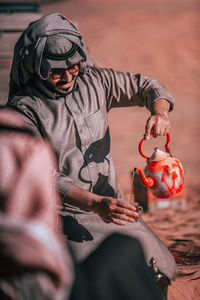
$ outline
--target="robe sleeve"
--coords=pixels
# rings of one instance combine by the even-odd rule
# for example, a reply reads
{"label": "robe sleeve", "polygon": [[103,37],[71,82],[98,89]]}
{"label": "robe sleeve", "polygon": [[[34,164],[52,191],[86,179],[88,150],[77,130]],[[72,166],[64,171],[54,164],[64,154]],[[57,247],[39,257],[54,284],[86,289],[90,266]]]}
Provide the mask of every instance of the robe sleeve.
{"label": "robe sleeve", "polygon": [[161,98],[166,99],[170,104],[170,110],[172,110],[174,105],[175,101],[173,97],[169,91],[165,88],[163,84],[156,80],[140,74],[131,74],[133,73],[115,71],[111,69],[102,69],[95,69],[100,77],[102,83],[106,94],[107,104],[107,108],[108,110],[114,107],[121,107],[136,106],[145,107],[150,110],[154,102],[155,101]]}

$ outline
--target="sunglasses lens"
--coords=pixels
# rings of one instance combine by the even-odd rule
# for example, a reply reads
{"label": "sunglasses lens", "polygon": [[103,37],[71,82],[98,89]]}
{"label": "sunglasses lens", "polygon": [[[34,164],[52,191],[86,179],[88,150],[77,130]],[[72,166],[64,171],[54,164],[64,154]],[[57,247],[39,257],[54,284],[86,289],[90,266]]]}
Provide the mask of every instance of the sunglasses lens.
{"label": "sunglasses lens", "polygon": [[78,71],[79,70],[79,66],[80,65],[76,64],[71,66],[68,68],[68,70],[70,73],[74,73]]}
{"label": "sunglasses lens", "polygon": [[56,79],[58,79],[63,76],[63,75],[65,71],[64,69],[52,69],[51,73],[53,78]]}

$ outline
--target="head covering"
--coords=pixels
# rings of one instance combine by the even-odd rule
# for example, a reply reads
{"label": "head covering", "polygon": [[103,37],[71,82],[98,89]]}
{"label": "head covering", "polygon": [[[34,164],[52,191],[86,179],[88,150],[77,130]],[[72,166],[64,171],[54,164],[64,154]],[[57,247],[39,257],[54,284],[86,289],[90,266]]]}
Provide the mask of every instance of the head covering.
{"label": "head covering", "polygon": [[15,46],[11,71],[10,76],[10,84],[9,97],[15,93],[32,79],[36,75],[43,80],[47,79],[51,68],[65,68],[75,63],[80,62],[80,72],[86,72],[88,66],[92,66],[93,64],[84,41],[83,40],[80,32],[69,20],[59,13],[47,15],[36,21],[32,22],[20,37]]}
{"label": "head covering", "polygon": [[75,64],[76,63],[82,62],[87,59],[78,52],[78,46],[67,39],[65,35],[55,35],[47,38],[45,46],[43,53],[43,55],[40,72],[42,78],[47,78],[49,74],[50,69],[55,68],[63,68],[65,69],[71,65]]}
{"label": "head covering", "polygon": [[[67,296],[70,292],[73,281],[73,268],[71,258],[62,238],[60,222],[56,210],[59,199],[55,186],[53,173],[57,166],[52,150],[48,143],[40,139],[35,137],[27,131],[21,114],[7,109],[0,109],[0,218],[0,290],[11,299],[36,299],[67,300]],[[37,295],[33,296],[32,289],[37,289]],[[28,296],[25,297],[26,292]]]}

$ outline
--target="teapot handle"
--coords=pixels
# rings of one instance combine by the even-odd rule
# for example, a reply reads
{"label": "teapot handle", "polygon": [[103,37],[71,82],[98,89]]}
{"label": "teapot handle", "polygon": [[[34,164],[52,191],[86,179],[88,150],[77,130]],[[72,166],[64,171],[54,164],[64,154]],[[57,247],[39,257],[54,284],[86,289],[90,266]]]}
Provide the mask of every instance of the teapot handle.
{"label": "teapot handle", "polygon": [[[171,155],[169,147],[170,139],[170,134],[168,133],[166,134],[167,138],[167,142],[166,140],[165,148],[166,152],[167,152]],[[145,140],[145,138],[144,138],[140,141],[139,146],[139,151],[141,155],[142,156],[147,159],[149,158],[149,157],[145,155],[142,151],[142,147],[143,143]],[[150,135],[151,137],[153,133],[150,133]]]}

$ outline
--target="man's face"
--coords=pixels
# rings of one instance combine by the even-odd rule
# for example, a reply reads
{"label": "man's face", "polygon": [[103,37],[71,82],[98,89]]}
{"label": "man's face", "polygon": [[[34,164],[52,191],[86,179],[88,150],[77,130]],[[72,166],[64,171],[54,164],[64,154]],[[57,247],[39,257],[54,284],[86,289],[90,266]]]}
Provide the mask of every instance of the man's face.
{"label": "man's face", "polygon": [[77,77],[79,73],[79,64],[75,64],[66,69],[58,68],[54,68],[50,70],[49,77],[47,80],[54,88],[57,91],[63,94],[67,94],[71,92],[73,88]]}

